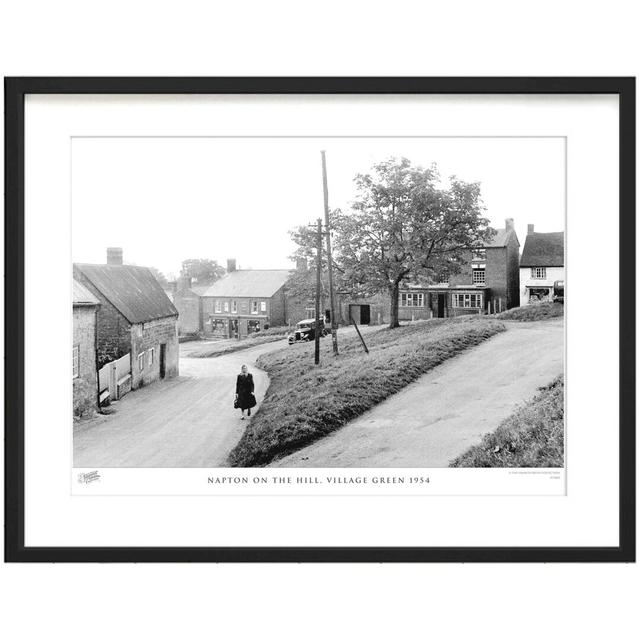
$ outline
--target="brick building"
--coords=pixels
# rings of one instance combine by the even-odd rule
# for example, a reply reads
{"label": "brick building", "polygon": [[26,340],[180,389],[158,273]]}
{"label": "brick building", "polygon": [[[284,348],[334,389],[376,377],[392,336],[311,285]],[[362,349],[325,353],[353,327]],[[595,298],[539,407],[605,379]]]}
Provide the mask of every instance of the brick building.
{"label": "brick building", "polygon": [[73,319],[72,368],[73,400],[74,415],[79,416],[89,413],[96,409],[98,404],[97,367],[96,357],[97,335],[97,315],[99,307],[99,300],[85,287],[74,279],[72,295]]}
{"label": "brick building", "polygon": [[280,270],[236,269],[236,260],[228,260],[227,274],[200,293],[200,328],[205,335],[225,337],[244,337],[251,333],[273,326],[281,326],[287,324],[287,300],[285,294],[285,285],[291,274],[291,270]]}
{"label": "brick building", "polygon": [[414,283],[403,287],[400,292],[399,313],[400,320],[422,319],[433,317],[446,317],[474,313],[503,310],[519,306],[520,302],[519,275],[519,243],[514,227],[514,220],[510,218],[505,221],[505,228],[496,231],[492,239],[483,246],[466,253],[463,257],[459,272],[442,276],[442,282],[434,284],[426,284]]}
{"label": "brick building", "polygon": [[131,387],[135,389],[159,379],[178,375],[178,360],[179,354],[177,325],[178,312],[150,270],[145,267],[122,265],[122,249],[108,249],[107,265],[74,264],[74,277],[99,300],[100,305],[97,315],[97,361],[98,367],[131,353]]}
{"label": "brick building", "polygon": [[554,284],[557,280],[564,282],[565,275],[564,268],[564,232],[539,233],[534,231],[534,224],[529,224],[522,255],[520,262],[520,292],[524,304],[552,299]]}

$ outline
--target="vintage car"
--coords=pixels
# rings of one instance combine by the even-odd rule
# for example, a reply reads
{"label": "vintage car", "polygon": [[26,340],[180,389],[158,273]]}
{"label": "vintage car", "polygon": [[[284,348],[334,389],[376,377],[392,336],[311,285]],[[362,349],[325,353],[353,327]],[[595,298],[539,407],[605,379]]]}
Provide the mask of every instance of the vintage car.
{"label": "vintage car", "polygon": [[[313,319],[308,319],[298,322],[293,333],[289,334],[288,339],[289,345],[300,342],[315,340],[316,321]],[[323,337],[327,335],[327,331],[325,327],[324,319],[321,318],[318,324],[320,332],[320,337]]]}
{"label": "vintage car", "polygon": [[558,280],[554,282],[554,293],[553,298],[554,302],[564,302],[564,280]]}

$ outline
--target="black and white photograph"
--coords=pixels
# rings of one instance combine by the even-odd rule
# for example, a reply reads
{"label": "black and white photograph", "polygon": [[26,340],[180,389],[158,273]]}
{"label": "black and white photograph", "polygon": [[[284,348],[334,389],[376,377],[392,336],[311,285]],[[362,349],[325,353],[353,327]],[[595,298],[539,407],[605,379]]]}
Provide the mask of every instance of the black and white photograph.
{"label": "black and white photograph", "polygon": [[78,137],[71,140],[71,195],[73,322],[72,377],[73,399],[73,467],[83,469],[257,467],[378,469],[487,468],[564,469],[564,439],[566,140],[563,136],[447,137]]}

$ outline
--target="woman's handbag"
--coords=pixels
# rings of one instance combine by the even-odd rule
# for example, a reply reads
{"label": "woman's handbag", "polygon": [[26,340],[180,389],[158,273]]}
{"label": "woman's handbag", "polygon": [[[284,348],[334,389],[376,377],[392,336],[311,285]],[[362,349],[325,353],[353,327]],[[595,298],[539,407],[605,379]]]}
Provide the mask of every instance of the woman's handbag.
{"label": "woman's handbag", "polygon": [[234,409],[238,409],[239,407],[238,402],[238,398],[236,397],[233,404]]}

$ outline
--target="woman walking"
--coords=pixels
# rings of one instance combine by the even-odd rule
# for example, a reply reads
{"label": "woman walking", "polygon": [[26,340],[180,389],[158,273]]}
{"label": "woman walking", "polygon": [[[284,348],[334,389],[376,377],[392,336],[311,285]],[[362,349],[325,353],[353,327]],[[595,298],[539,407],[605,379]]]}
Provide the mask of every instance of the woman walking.
{"label": "woman walking", "polygon": [[242,413],[241,420],[245,419],[244,413],[246,409],[250,418],[251,414],[251,408],[256,405],[256,400],[254,394],[254,381],[251,373],[248,373],[248,369],[246,365],[242,365],[241,369],[241,373],[237,376],[236,391],[234,406],[236,408],[240,408]]}

